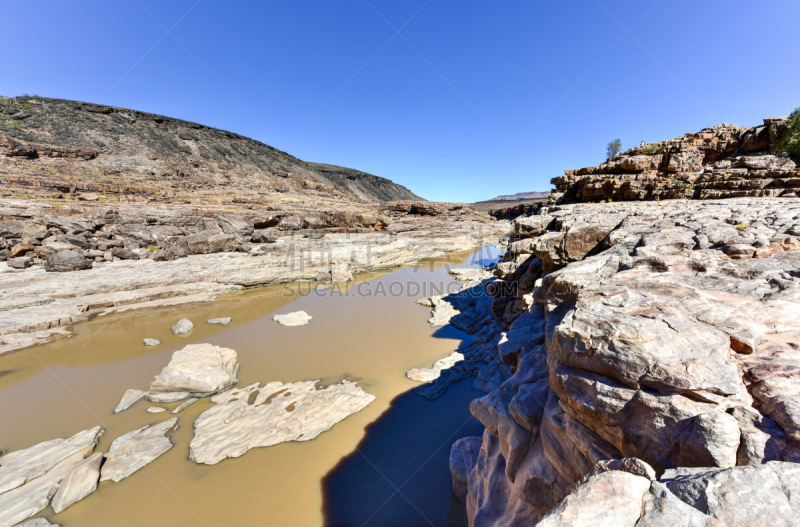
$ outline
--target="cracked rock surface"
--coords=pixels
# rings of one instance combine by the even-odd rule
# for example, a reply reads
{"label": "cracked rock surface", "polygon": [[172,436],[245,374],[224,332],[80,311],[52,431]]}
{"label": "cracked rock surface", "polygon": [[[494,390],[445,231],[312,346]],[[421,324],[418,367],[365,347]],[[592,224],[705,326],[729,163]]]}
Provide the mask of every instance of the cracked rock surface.
{"label": "cracked rock surface", "polygon": [[[529,525],[541,519],[544,525],[581,525],[591,517],[586,511],[609,515],[607,525],[674,525],[669,518],[684,518],[689,525],[758,525],[760,503],[772,508],[778,525],[799,525],[793,479],[800,462],[800,203],[792,199],[738,198],[725,200],[580,204],[543,207],[538,215],[519,219],[497,273],[499,287],[482,326],[497,328],[487,341],[495,358],[508,369],[508,375],[485,396],[472,402],[471,411],[486,427],[482,447],[469,476],[467,508],[473,525]],[[599,473],[595,465],[626,457],[651,466],[658,481],[612,468]]]}

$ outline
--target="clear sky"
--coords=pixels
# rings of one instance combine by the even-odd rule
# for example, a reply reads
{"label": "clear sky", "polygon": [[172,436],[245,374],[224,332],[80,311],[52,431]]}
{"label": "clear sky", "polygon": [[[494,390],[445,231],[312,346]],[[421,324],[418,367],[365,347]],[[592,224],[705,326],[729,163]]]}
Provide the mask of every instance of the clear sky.
{"label": "clear sky", "polygon": [[4,2],[0,94],[9,96],[27,93],[128,107],[198,122],[250,136],[303,159],[352,167],[395,180],[427,199],[470,202],[516,192],[550,189],[549,180],[565,170],[603,162],[606,142],[618,136],[625,147],[673,137],[725,121],[750,126],[769,116],[785,115],[800,104],[800,2],[793,0],[592,0],[539,1],[409,0],[295,0],[283,1],[207,0],[29,0]]}

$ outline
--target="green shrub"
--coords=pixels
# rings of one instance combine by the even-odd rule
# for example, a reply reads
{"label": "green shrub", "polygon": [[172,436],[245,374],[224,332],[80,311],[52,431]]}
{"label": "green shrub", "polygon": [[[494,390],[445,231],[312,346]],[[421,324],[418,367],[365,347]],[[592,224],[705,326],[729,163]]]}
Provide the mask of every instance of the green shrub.
{"label": "green shrub", "polygon": [[642,150],[643,155],[644,154],[651,155],[657,153],[660,149],[661,148],[660,144],[656,143],[648,145]]}
{"label": "green shrub", "polygon": [[800,108],[796,108],[791,114],[788,120],[786,129],[777,145],[778,150],[789,155],[796,156],[800,156]]}

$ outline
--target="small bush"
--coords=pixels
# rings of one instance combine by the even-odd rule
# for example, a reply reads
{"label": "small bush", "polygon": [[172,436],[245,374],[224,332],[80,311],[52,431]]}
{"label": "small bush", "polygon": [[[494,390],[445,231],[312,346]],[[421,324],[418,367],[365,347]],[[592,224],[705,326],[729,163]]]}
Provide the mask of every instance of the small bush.
{"label": "small bush", "polygon": [[786,129],[777,145],[778,150],[789,155],[796,156],[800,156],[800,108],[796,108],[791,114],[788,120]]}
{"label": "small bush", "polygon": [[651,155],[657,153],[660,149],[661,148],[659,144],[658,143],[654,143],[647,146],[643,149],[642,153],[644,154]]}
{"label": "small bush", "polygon": [[742,230],[746,228],[750,227],[751,224],[749,223],[743,223],[736,225],[736,227],[737,230]]}

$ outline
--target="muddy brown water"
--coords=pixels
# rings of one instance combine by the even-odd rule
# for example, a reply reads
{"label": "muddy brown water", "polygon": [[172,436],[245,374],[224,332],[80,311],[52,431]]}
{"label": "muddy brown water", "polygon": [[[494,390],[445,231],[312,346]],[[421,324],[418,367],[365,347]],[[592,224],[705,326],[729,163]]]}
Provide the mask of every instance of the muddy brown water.
{"label": "muddy brown water", "polygon": [[[308,293],[308,285],[280,286],[223,295],[214,303],[117,314],[75,326],[74,336],[0,357],[0,448],[8,452],[100,425],[106,430],[97,451],[106,451],[113,439],[134,429],[172,417],[169,413],[151,414],[145,411],[150,404],[144,400],[116,416],[111,412],[127,388],[146,389],[177,349],[191,343],[208,342],[236,350],[240,360],[239,384],[316,379],[331,383],[344,376],[356,379],[377,400],[312,441],[287,443],[248,451],[244,456],[211,466],[199,465],[188,459],[188,445],[193,435],[192,423],[199,414],[212,405],[206,397],[179,414],[179,429],[172,433],[173,449],[120,483],[102,482],[96,492],[56,516],[48,506],[42,515],[67,527],[119,526],[246,525],[330,526],[365,525],[439,525],[438,514],[450,525],[463,525],[458,503],[451,500],[446,464],[451,442],[480,428],[469,421],[468,400],[481,395],[464,383],[441,402],[428,402],[409,391],[419,384],[404,377],[409,368],[429,365],[455,350],[466,336],[458,331],[432,328],[426,323],[430,312],[415,301],[455,283],[447,268],[469,266],[497,255],[490,247],[480,251],[390,272],[360,275],[346,291]],[[314,317],[308,326],[284,327],[272,321],[273,314],[304,310]],[[189,335],[174,336],[169,328],[184,316],[196,325]],[[418,468],[395,464],[404,447]],[[230,326],[206,324],[207,318],[234,317]],[[156,338],[163,343],[153,348],[142,346],[143,338]],[[400,517],[409,506],[422,516],[406,520]],[[405,497],[420,492],[418,505]],[[398,483],[387,477],[394,469]],[[402,497],[407,503],[391,505]],[[160,406],[173,409],[178,403]]]}

